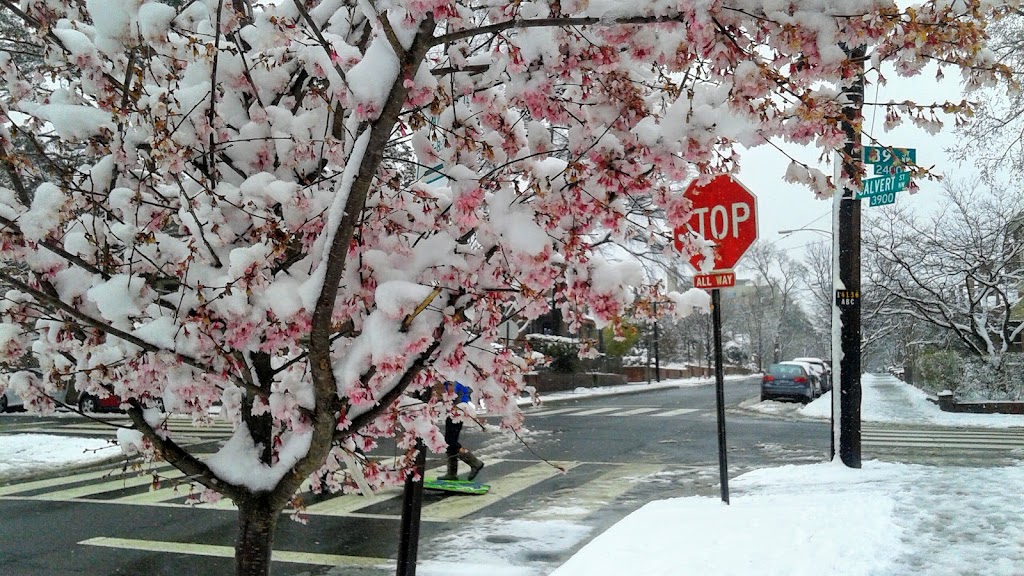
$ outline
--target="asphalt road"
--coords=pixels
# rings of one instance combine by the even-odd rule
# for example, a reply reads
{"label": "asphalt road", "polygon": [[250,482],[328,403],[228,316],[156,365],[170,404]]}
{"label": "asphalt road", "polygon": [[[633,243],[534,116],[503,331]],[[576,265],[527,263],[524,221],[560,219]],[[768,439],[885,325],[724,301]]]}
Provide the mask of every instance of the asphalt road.
{"label": "asphalt road", "polygon": [[[419,559],[442,561],[453,557],[452,541],[464,546],[485,546],[505,562],[546,575],[592,537],[648,501],[681,495],[719,495],[717,440],[713,385],[604,397],[591,397],[526,409],[526,426],[517,438],[490,425],[485,430],[466,428],[462,440],[488,463],[480,478],[493,486],[489,496],[425,494]],[[78,470],[53,479],[24,480],[0,486],[0,570],[5,576],[102,575],[207,575],[232,573],[232,547],[236,516],[229,503],[196,508],[183,502],[187,489],[152,491],[147,478],[121,474],[118,464],[92,470]],[[372,498],[308,496],[308,523],[281,521],[276,535],[274,573],[278,575],[334,574],[375,576],[394,573],[401,502],[399,491]],[[730,408],[727,414],[728,468],[731,477],[756,467],[825,460],[828,456],[829,434],[827,424],[763,417]],[[42,422],[29,416],[0,416],[0,435],[37,428],[54,433],[89,433],[89,427],[69,418]],[[580,536],[561,542],[530,542],[520,524],[554,519],[581,530]],[[726,404],[733,407],[757,394],[757,379],[726,382]],[[216,443],[216,431],[196,431],[196,442]],[[428,461],[428,469],[442,465],[437,456]]]}

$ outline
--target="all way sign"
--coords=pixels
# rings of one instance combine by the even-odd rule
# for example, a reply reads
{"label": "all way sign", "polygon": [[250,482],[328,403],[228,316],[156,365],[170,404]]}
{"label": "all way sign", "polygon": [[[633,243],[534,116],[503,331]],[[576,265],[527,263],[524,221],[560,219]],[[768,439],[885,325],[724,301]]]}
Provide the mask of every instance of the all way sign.
{"label": "all way sign", "polygon": [[898,192],[906,189],[910,181],[910,172],[900,172],[892,175],[879,178],[866,179],[862,181],[862,189],[857,197],[862,198]]}
{"label": "all way sign", "polygon": [[734,272],[730,270],[715,270],[710,273],[704,274],[695,274],[694,279],[694,284],[695,288],[710,289],[715,289],[735,286],[736,277]]}

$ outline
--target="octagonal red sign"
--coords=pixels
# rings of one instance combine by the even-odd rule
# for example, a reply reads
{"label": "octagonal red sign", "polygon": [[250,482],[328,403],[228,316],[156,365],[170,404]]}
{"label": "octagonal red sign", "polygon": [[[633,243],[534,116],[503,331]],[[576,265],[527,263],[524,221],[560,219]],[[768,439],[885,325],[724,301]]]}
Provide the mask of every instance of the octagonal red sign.
{"label": "octagonal red sign", "polygon": [[[731,270],[757,238],[756,197],[744,186],[729,175],[717,175],[706,185],[698,186],[695,179],[683,194],[692,202],[693,211],[686,225],[676,227],[674,232],[676,250],[682,249],[681,237],[692,231],[715,245],[715,257],[713,270]],[[697,271],[703,259],[699,254],[691,257],[690,262]]]}

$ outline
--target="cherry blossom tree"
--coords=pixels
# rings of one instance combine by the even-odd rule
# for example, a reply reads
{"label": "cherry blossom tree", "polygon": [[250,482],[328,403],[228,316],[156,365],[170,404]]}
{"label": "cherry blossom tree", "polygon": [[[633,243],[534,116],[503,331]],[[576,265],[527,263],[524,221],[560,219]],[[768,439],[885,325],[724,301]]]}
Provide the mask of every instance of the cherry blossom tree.
{"label": "cherry blossom tree", "polygon": [[[449,400],[426,393],[438,380],[467,380],[508,427],[518,426],[519,358],[490,346],[499,323],[513,316],[531,319],[556,304],[571,325],[586,312],[602,325],[615,324],[623,307],[665,296],[645,285],[639,264],[604,260],[596,243],[672,245],[664,222],[686,222],[689,208],[678,192],[684,182],[737,168],[743,148],[783,142],[817,146],[825,156],[843,147],[841,83],[863,71],[865,62],[849,62],[844,45],[869,46],[872,64],[895,62],[898,74],[915,75],[930,61],[961,70],[968,85],[990,85],[1006,74],[984,51],[985,25],[1003,13],[999,2],[931,2],[905,10],[886,0],[848,2],[567,0],[484,2],[457,0],[207,0],[167,3],[138,0],[0,0],[4,11],[21,22],[45,57],[42,69],[24,70],[8,52],[0,52],[0,160],[11,181],[0,188],[1,279],[9,288],[0,305],[3,379],[40,412],[54,409],[53,392],[72,383],[81,391],[122,397],[135,428],[121,432],[122,445],[175,465],[203,488],[200,498],[229,497],[238,507],[237,574],[268,574],[276,522],[306,480],[317,490],[371,489],[401,481],[420,437],[431,451],[444,447],[435,420]],[[201,459],[177,442],[167,425],[170,413],[203,421],[214,403],[222,403],[237,431],[217,455]],[[794,160],[787,176],[825,197],[842,183]],[[933,124],[934,103],[893,105],[888,120]],[[36,151],[80,150],[84,158],[70,166],[29,161],[19,139]],[[382,438],[396,438],[405,455],[392,463],[360,460]],[[16,368],[27,353],[33,368]],[[937,108],[965,114],[964,105]]]}

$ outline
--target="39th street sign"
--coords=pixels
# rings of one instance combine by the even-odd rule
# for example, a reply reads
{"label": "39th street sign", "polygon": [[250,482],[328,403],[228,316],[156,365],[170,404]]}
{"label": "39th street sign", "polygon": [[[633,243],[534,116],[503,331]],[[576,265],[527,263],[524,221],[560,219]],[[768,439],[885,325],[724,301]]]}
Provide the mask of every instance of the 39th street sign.
{"label": "39th street sign", "polygon": [[906,148],[894,148],[874,146],[865,146],[863,149],[863,162],[880,166],[907,166],[916,165],[916,149]]}
{"label": "39th street sign", "polygon": [[905,190],[910,182],[910,174],[908,170],[910,166],[916,165],[916,150],[911,148],[895,148],[875,146],[864,146],[862,161],[873,165],[875,175],[883,175],[879,178],[864,179],[861,184],[862,188],[856,198],[870,198],[870,206],[879,206],[895,203],[896,193]]}

